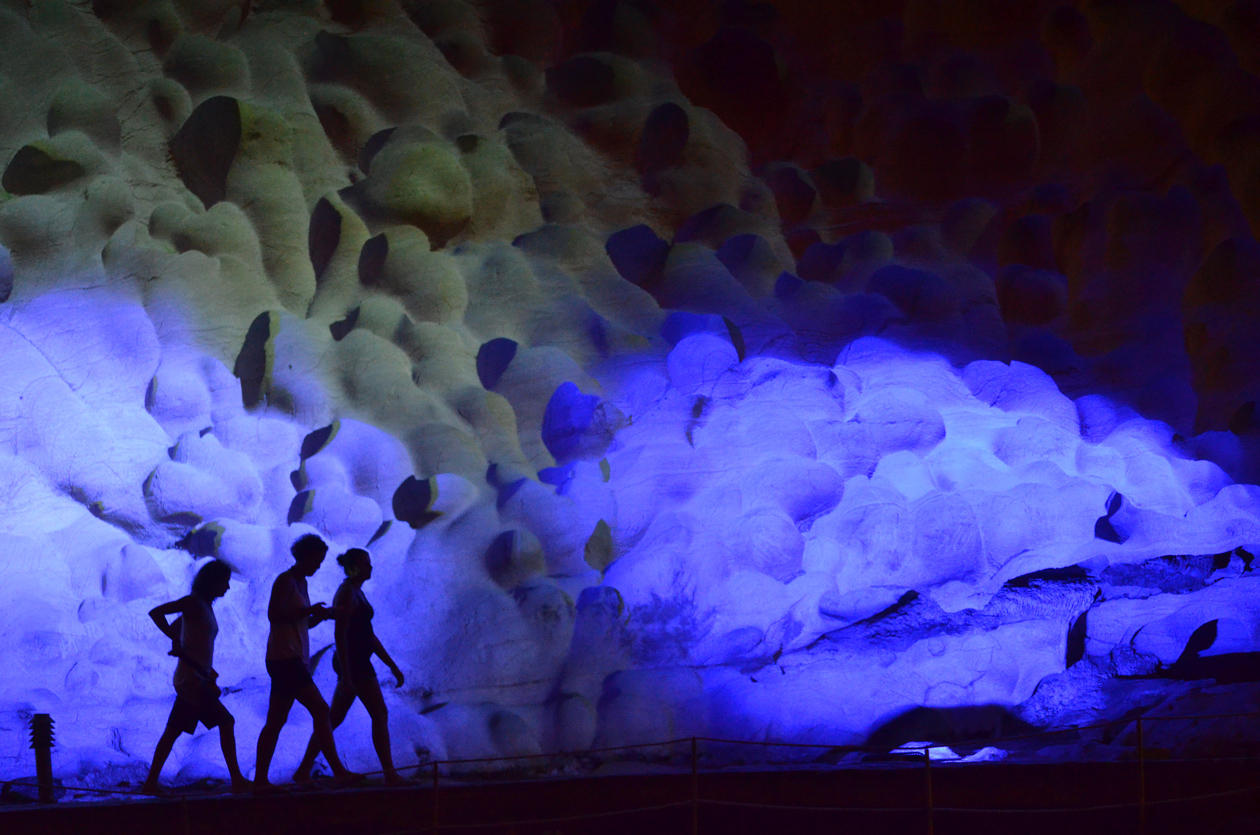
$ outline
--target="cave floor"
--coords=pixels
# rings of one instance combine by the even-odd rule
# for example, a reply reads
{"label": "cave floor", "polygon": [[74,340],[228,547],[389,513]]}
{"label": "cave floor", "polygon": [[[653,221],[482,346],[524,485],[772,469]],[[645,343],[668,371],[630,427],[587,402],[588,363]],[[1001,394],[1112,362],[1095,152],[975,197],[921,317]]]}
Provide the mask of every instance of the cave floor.
{"label": "cave floor", "polygon": [[[928,811],[928,772],[921,766],[891,764],[881,768],[789,769],[631,775],[524,781],[462,782],[444,777],[438,792],[437,831],[556,835],[572,833],[750,833],[773,832],[950,833],[1188,833],[1260,831],[1260,757],[1225,760],[1149,761],[1145,764],[1145,822],[1140,808],[1141,778],[1137,762],[1027,764],[993,763],[931,765],[931,815]],[[53,806],[0,806],[0,831],[7,833],[172,833],[178,835],[269,833],[418,833],[434,830],[434,793],[429,782],[398,788],[373,786],[336,790],[320,787],[259,797],[185,793],[143,801],[64,802]]]}

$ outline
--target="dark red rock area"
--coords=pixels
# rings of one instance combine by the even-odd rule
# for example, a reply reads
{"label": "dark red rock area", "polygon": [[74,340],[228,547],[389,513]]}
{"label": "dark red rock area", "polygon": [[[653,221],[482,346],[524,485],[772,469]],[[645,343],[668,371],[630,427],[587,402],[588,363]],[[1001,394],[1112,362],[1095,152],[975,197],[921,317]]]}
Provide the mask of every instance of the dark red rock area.
{"label": "dark red rock area", "polygon": [[[613,53],[672,74],[687,99],[714,112],[745,140],[753,170],[768,185],[802,276],[834,245],[853,251],[871,230],[891,235],[896,261],[947,278],[965,264],[986,275],[1004,327],[978,343],[988,355],[1031,362],[1049,371],[1069,394],[1110,393],[1185,435],[1224,429],[1239,437],[1195,441],[1242,477],[1257,428],[1254,404],[1260,391],[1255,311],[1260,304],[1260,7],[1258,2],[1106,2],[873,0],[753,2],[512,1],[481,4],[490,47],[549,66],[547,86],[571,107],[598,102],[616,79],[598,54]],[[652,178],[678,156],[687,134],[687,116],[662,105],[632,129],[636,138],[621,152],[652,194]],[[963,316],[955,334],[960,343],[975,335],[976,319]],[[842,283],[840,268],[813,278]]]}

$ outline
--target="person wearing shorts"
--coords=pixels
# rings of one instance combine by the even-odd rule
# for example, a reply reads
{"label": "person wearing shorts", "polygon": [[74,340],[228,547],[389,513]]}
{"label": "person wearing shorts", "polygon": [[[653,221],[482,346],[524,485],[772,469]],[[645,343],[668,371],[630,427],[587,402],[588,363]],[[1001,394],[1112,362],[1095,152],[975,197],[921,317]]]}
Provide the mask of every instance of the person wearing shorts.
{"label": "person wearing shorts", "polygon": [[254,786],[256,792],[270,789],[269,769],[279,736],[294,701],[300,702],[311,714],[317,746],[323,751],[338,782],[350,783],[362,777],[346,769],[337,754],[327,705],[311,677],[309,670],[309,628],[332,617],[331,611],[322,603],[310,605],[306,579],[316,572],[325,558],[328,546],[316,535],[308,534],[299,538],[290,548],[295,564],[279,575],[273,584],[268,609],[270,626],[266,655],[266,666],[272,681],[267,716],[258,740]]}
{"label": "person wearing shorts", "polygon": [[[337,558],[347,576],[334,596],[335,638],[336,642],[333,665],[338,677],[331,707],[331,723],[333,728],[339,726],[356,699],[362,702],[371,719],[373,745],[381,762],[386,785],[397,785],[405,783],[393,765],[388,730],[388,714],[377,675],[371,660],[373,655],[378,656],[390,669],[399,687],[404,684],[404,676],[377,638],[372,627],[373,609],[363,593],[362,586],[372,575],[372,563],[367,551],[354,547]],[[309,779],[319,747],[317,738],[312,734],[304,757],[293,779],[299,782]]]}
{"label": "person wearing shorts", "polygon": [[[171,654],[178,658],[174,679],[176,698],[165,727],[156,747],[151,767],[142,788],[149,793],[161,793],[160,772],[173,747],[175,741],[181,733],[194,734],[199,723],[210,729],[218,727],[221,746],[229,774],[233,791],[242,791],[249,785],[239,770],[234,733],[234,718],[221,702],[216,672],[213,668],[213,652],[218,626],[212,607],[213,602],[228,591],[231,569],[226,563],[216,560],[206,564],[197,572],[189,595],[160,605],[150,611],[150,616],[158,627],[172,642]],[[168,621],[168,615],[179,615],[175,622]]]}

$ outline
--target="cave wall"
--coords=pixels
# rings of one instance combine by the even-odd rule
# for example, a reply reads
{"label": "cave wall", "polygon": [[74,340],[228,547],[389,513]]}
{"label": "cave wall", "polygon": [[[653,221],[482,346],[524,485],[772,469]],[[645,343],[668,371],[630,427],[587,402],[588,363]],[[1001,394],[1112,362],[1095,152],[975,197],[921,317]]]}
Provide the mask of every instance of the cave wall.
{"label": "cave wall", "polygon": [[[1256,3],[957,3],[711,3],[331,0],[305,4],[99,1],[0,4],[0,341],[0,479],[0,778],[28,772],[24,722],[36,710],[58,719],[58,772],[109,785],[141,775],[169,707],[171,662],[147,610],[182,593],[203,559],[227,560],[239,581],[219,604],[218,663],[248,770],[268,693],[262,662],[267,590],[302,532],[373,551],[377,632],[409,675],[406,687],[386,690],[397,758],[504,755],[701,735],[896,744],[932,726],[899,717],[991,707],[1019,727],[1054,727],[1190,703],[1253,704],[1260,615],[1252,555],[1260,541],[1256,332],[1260,282],[1260,93]],[[181,780],[223,776],[215,739],[201,734],[173,755]],[[351,765],[372,766],[366,717],[353,712],[342,734]],[[329,599],[339,579],[331,562],[312,579],[312,598]],[[290,728],[278,757],[295,761],[306,736]],[[331,687],[326,653],[315,678]]]}

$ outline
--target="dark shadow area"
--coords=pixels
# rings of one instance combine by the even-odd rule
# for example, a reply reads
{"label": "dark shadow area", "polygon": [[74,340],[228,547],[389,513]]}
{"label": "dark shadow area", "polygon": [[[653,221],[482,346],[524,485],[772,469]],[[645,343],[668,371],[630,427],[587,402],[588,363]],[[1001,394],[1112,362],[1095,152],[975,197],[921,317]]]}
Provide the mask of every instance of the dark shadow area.
{"label": "dark shadow area", "polygon": [[939,745],[954,745],[973,742],[977,748],[993,740],[1036,732],[1037,728],[1020,719],[1004,706],[986,704],[944,708],[914,707],[877,726],[865,741],[864,746],[892,749],[909,742],[929,742]]}

